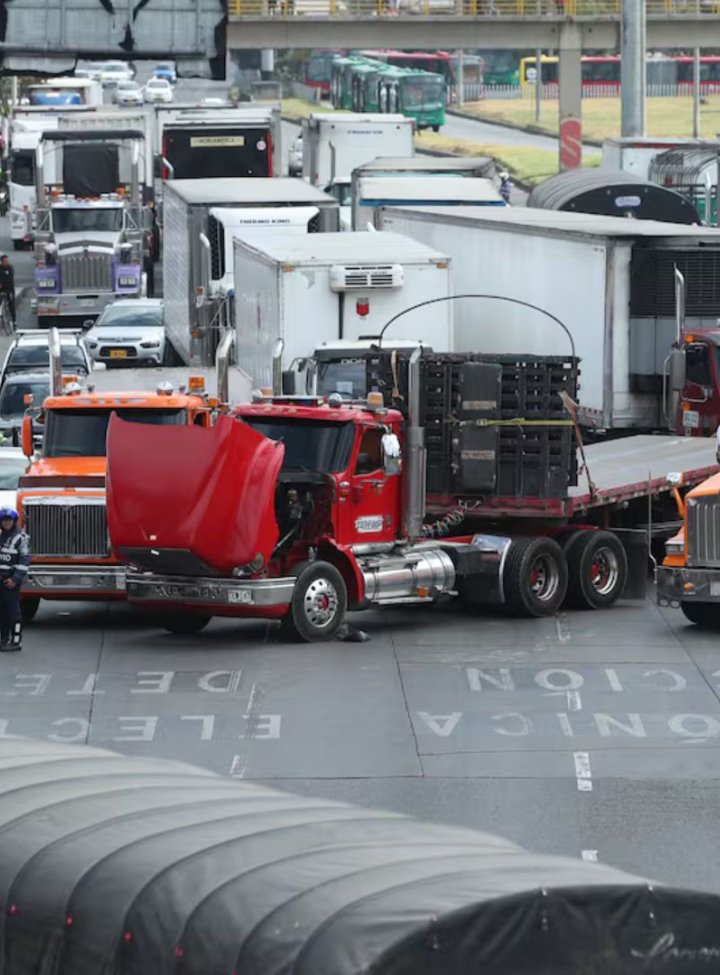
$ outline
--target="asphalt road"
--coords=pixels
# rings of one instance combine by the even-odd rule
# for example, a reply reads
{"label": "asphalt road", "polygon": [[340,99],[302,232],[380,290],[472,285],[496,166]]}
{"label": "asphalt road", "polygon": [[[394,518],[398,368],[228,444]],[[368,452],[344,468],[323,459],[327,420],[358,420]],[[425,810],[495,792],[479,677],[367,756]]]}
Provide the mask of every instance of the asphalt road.
{"label": "asphalt road", "polygon": [[[558,139],[554,137],[534,134],[504,126],[499,126],[454,115],[448,115],[442,133],[448,137],[496,145],[517,147],[522,146],[545,150],[558,151]],[[583,151],[584,159],[595,158],[601,156],[601,149],[585,145]]]}
{"label": "asphalt road", "polygon": [[[720,654],[717,637],[696,632],[677,611],[661,611],[649,600],[598,613],[572,612],[541,621],[516,621],[492,615],[469,615],[451,605],[435,609],[412,607],[357,614],[353,621],[369,633],[369,643],[284,644],[275,627],[259,623],[215,620],[201,635],[184,638],[169,635],[123,604],[44,603],[26,634],[22,655],[0,655],[0,734],[95,744],[130,753],[183,759],[240,778],[264,780],[294,791],[397,810],[429,819],[495,831],[534,849],[596,859],[659,881],[719,891],[717,802],[720,798]],[[28,255],[15,255],[19,281],[30,274]]]}

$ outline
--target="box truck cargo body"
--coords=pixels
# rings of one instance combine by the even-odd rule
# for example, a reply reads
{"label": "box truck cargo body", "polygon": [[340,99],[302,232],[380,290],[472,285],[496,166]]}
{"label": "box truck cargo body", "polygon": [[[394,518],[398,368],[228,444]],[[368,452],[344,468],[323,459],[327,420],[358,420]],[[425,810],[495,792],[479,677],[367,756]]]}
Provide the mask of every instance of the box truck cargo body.
{"label": "box truck cargo body", "polygon": [[348,113],[315,113],[302,120],[303,170],[304,177],[314,185],[324,188],[337,177],[349,177],[356,167],[372,160],[381,155],[414,156],[413,129],[413,120],[400,115]]}
{"label": "box truck cargo body", "polygon": [[407,174],[400,176],[365,176],[353,182],[352,227],[356,230],[364,230],[369,225],[379,228],[378,212],[381,207],[396,206],[448,206],[507,207],[491,180],[484,178],[469,179],[459,176],[432,175],[428,176]]}
{"label": "box truck cargo body", "polygon": [[569,354],[571,342],[562,327],[541,312],[553,314],[569,331],[581,363],[580,402],[582,422],[607,429],[657,429],[675,425],[664,417],[663,392],[668,354],[677,337],[675,294],[675,267],[684,275],[686,286],[685,322],[687,330],[716,328],[720,309],[720,232],[712,229],[619,218],[519,208],[481,210],[474,208],[387,208],[380,213],[383,230],[406,234],[450,255],[453,262],[454,293],[499,296],[536,306],[538,310],[505,300],[458,299],[455,311],[455,350],[490,353]]}
{"label": "box truck cargo body", "polygon": [[[337,200],[300,180],[287,178],[227,179],[174,180],[165,185],[163,206],[164,218],[164,293],[166,308],[166,326],[172,345],[186,364],[198,357],[212,358],[212,348],[202,348],[192,341],[192,334],[225,298],[232,285],[232,238],[234,234],[281,232],[324,233],[338,230],[339,221]],[[198,315],[201,306],[204,316]]]}
{"label": "box truck cargo body", "polygon": [[648,179],[650,166],[655,156],[669,149],[684,147],[713,145],[717,149],[719,143],[700,140],[693,140],[685,138],[629,137],[604,140],[602,147],[602,167],[625,171]]}
{"label": "box truck cargo body", "polygon": [[[446,296],[451,293],[450,265],[446,255],[396,233],[347,233],[307,237],[268,236],[262,243],[235,241],[235,312],[237,364],[262,387],[271,386],[271,359],[274,342],[279,338],[284,340],[283,363],[288,369],[294,360],[311,356],[316,346],[339,339],[354,340],[377,336],[393,316],[424,300]],[[421,340],[436,350],[451,351],[453,308],[449,301],[407,313],[389,326],[383,338],[389,343],[395,339]]]}

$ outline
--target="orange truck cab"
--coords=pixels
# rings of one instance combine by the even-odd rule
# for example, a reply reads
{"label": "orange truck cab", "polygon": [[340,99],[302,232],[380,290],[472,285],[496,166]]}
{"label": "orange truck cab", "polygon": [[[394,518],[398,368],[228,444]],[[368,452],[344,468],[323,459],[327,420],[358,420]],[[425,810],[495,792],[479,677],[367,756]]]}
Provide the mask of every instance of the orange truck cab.
{"label": "orange truck cab", "polygon": [[22,594],[24,619],[32,619],[41,599],[103,600],[125,598],[125,568],[112,557],[107,527],[105,493],[107,427],[113,413],[132,423],[168,426],[192,425],[207,427],[212,424],[218,403],[205,393],[202,377],[192,377],[188,389],[173,390],[169,383],[161,383],[155,392],[137,391],[96,392],[71,382],[60,395],[52,395],[44,401],[38,418],[43,430],[43,445],[37,453],[33,451],[31,415],[25,417],[23,429],[23,449],[32,462],[19,484],[18,501],[21,523],[31,540],[32,564]]}
{"label": "orange truck cab", "polygon": [[672,484],[683,525],[680,531],[666,543],[666,557],[656,571],[656,585],[658,604],[666,606],[679,606],[688,620],[698,625],[713,628],[720,628],[720,473],[717,473],[690,490],[683,498],[680,492],[683,481],[681,474],[669,474],[668,481]]}

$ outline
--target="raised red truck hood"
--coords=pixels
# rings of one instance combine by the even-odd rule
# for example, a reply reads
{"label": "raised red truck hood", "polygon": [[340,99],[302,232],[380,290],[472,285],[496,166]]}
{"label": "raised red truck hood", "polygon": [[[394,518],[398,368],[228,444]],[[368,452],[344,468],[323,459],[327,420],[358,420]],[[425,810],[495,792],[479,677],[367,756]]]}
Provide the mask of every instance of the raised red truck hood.
{"label": "raised red truck hood", "polygon": [[260,554],[266,564],[277,542],[279,533],[274,510],[276,482],[284,458],[284,446],[259,434],[239,420],[221,415],[211,430],[191,426],[173,427],[123,421],[113,414],[108,429],[107,492],[107,514],[112,547],[118,557],[155,571],[173,574],[231,574],[233,568],[247,565]]}

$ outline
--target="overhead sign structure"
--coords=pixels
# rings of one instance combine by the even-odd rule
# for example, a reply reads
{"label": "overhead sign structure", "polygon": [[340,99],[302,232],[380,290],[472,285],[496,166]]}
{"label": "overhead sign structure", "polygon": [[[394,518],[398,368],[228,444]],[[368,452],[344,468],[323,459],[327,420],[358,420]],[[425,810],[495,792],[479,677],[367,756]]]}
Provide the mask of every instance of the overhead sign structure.
{"label": "overhead sign structure", "polygon": [[65,0],[6,0],[0,19],[0,38],[4,73],[62,73],[73,69],[77,58],[170,58],[176,61],[179,75],[223,78],[225,67],[227,10],[222,0]]}

